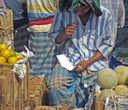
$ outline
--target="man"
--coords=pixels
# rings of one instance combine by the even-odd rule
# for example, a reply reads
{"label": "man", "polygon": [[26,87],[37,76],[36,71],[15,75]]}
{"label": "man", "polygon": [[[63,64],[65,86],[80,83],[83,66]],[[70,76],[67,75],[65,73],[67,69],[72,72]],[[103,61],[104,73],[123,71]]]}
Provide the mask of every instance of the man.
{"label": "man", "polygon": [[4,0],[0,0],[0,8],[1,8],[5,7]]}
{"label": "man", "polygon": [[63,45],[62,52],[74,66],[75,67],[73,71],[69,71],[61,66],[59,63],[56,65],[50,77],[49,76],[50,81],[48,84],[49,89],[50,103],[52,105],[57,105],[68,106],[69,108],[73,106],[78,108],[83,107],[89,103],[91,98],[88,98],[89,94],[88,88],[84,88],[84,84],[92,84],[94,80],[95,81],[97,74],[97,73],[100,69],[108,67],[107,57],[108,57],[114,46],[113,35],[113,21],[112,16],[109,10],[102,6],[100,6],[99,0],[60,0],[60,5],[59,3],[60,8],[57,11],[55,15],[54,21],[50,30],[49,35],[50,38],[58,47]]}
{"label": "man", "polygon": [[0,0],[0,8],[1,8],[5,7],[4,0]]}
{"label": "man", "polygon": [[36,75],[41,76],[39,75],[51,74],[51,71],[54,66],[56,62],[56,58],[55,56],[56,52],[54,44],[50,42],[49,38],[48,37],[48,32],[51,26],[52,22],[53,21],[55,12],[58,5],[58,0],[54,1],[56,0],[18,0],[24,3],[26,3],[27,7],[27,11],[29,20],[29,25],[28,30],[30,34],[29,39],[29,48],[34,54],[34,56],[30,58],[30,74],[35,76]]}
{"label": "man", "polygon": [[28,18],[26,10],[26,6],[25,4],[20,2],[17,0],[4,0],[4,2],[6,6],[6,8],[8,8],[12,10],[13,14],[13,20],[14,36],[14,47],[16,52],[20,52],[25,51],[24,45],[28,47],[28,42],[29,34],[27,30],[28,24]]}
{"label": "man", "polygon": [[[125,23],[125,9],[123,0],[109,0],[111,1],[105,0],[101,0],[101,4],[107,8],[112,12],[114,20],[114,37],[115,35],[114,41],[116,41],[116,45],[115,48],[118,46],[119,42],[120,39],[118,38],[119,39],[115,39],[119,36],[117,36],[117,31],[124,27]],[[124,38],[121,34],[121,39],[123,39]]]}
{"label": "man", "polygon": [[11,9],[13,13],[14,28],[15,29],[16,29],[22,26],[23,25],[28,23],[28,20],[26,11],[25,6],[26,8],[25,4],[22,3],[17,0],[12,0],[14,1],[10,0],[4,0],[4,2],[7,8]]}
{"label": "man", "polygon": [[[125,11],[123,13],[125,12],[125,20],[124,18],[125,22],[125,23],[123,28],[118,28],[117,33],[116,47],[116,49],[122,47],[128,48],[128,0],[123,0],[121,1],[123,2],[124,1],[124,5]],[[122,16],[122,13],[121,14]]]}

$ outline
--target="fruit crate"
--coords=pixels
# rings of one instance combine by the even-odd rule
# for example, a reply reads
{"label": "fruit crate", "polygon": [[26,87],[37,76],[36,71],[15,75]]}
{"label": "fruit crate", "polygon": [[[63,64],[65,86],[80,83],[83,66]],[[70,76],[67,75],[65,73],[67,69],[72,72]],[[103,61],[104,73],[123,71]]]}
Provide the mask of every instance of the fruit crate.
{"label": "fruit crate", "polygon": [[118,97],[110,98],[106,98],[102,99],[104,98],[95,97],[95,110],[128,110],[128,98],[126,97]]}

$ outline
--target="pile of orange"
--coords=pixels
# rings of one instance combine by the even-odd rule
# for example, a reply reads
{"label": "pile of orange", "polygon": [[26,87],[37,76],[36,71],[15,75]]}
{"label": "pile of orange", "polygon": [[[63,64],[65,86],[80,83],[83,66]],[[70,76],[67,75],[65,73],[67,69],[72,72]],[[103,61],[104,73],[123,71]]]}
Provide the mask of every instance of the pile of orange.
{"label": "pile of orange", "polygon": [[8,45],[6,44],[1,43],[0,46],[0,64],[8,63],[11,64],[15,64],[19,59],[23,58],[23,55],[21,54],[17,54],[14,49],[8,49]]}

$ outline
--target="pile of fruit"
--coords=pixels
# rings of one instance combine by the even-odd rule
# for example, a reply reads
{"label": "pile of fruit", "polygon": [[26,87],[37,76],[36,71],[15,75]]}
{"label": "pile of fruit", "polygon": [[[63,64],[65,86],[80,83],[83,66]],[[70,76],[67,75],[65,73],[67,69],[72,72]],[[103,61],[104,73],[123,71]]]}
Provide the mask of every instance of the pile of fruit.
{"label": "pile of fruit", "polygon": [[16,53],[14,49],[9,49],[8,45],[6,44],[1,43],[0,46],[0,64],[6,64],[4,63],[15,64],[20,58],[21,60],[24,56],[22,54]]}
{"label": "pile of fruit", "polygon": [[103,98],[110,97],[127,97],[128,95],[128,67],[123,65],[120,65],[118,66],[113,70],[109,68],[105,68],[99,71],[97,78],[97,82],[98,84],[101,88],[101,94],[100,92],[99,97]]}

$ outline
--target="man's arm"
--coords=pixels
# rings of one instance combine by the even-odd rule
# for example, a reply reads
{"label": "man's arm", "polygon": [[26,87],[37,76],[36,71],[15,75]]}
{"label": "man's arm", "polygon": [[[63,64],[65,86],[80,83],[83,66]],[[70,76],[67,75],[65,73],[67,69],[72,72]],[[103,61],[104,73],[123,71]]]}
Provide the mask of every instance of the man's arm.
{"label": "man's arm", "polygon": [[76,72],[79,66],[80,68],[78,72],[82,72],[81,73],[90,66],[94,63],[103,58],[104,58],[104,57],[101,52],[97,51],[91,58],[87,60],[83,60],[76,64],[75,66],[76,68],[75,67]]}
{"label": "man's arm", "polygon": [[119,0],[118,14],[119,15],[118,18],[118,26],[120,27],[124,27],[125,23],[125,9],[123,0]]}

